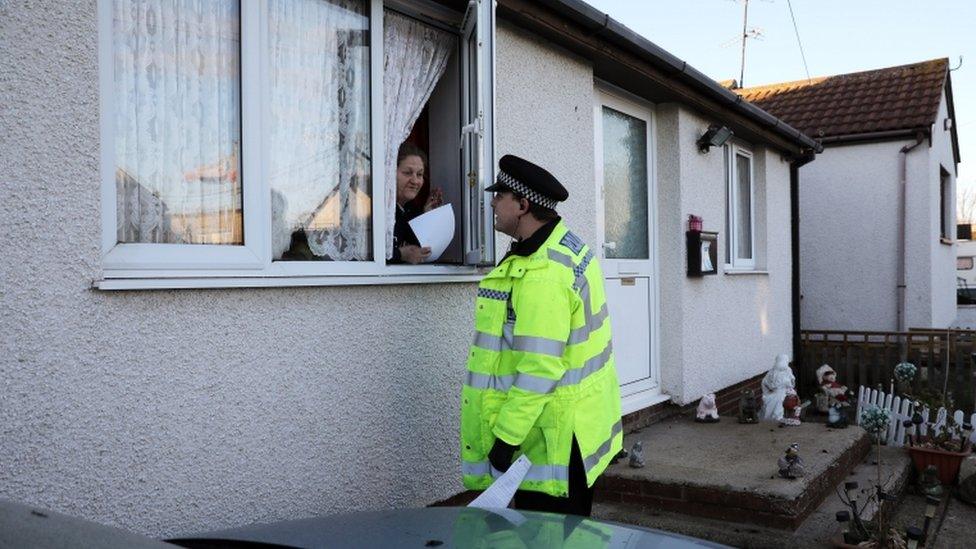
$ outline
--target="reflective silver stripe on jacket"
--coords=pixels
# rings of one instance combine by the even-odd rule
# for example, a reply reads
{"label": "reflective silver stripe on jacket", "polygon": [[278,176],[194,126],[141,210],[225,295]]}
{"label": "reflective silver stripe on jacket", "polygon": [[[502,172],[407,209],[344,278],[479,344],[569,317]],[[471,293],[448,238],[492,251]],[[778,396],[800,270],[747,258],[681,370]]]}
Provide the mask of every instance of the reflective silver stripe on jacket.
{"label": "reflective silver stripe on jacket", "polygon": [[503,327],[503,335],[499,336],[477,331],[473,342],[474,346],[491,351],[499,352],[506,350],[529,352],[546,355],[558,358],[562,358],[566,343],[564,342],[541,337],[529,336],[512,336],[513,325],[506,323]]}
{"label": "reflective silver stripe on jacket", "polygon": [[583,459],[585,471],[586,470],[588,474],[610,451],[613,439],[617,435],[622,432],[622,423],[619,421],[613,425],[610,436],[593,454]]}
{"label": "reflective silver stripe on jacket", "polygon": [[561,379],[555,380],[523,373],[506,375],[495,375],[471,372],[467,373],[466,384],[475,389],[492,389],[502,391],[507,391],[513,387],[542,394],[553,392],[556,388],[580,384],[588,377],[597,372],[609,362],[612,354],[612,342],[608,341],[603,351],[599,354],[587,360],[582,367],[566,371]]}
{"label": "reflective silver stripe on jacket", "polygon": [[[568,482],[569,471],[568,466],[551,464],[553,465],[532,465],[523,480],[544,482],[553,480],[564,482]],[[488,460],[478,462],[474,462],[462,461],[462,474],[469,476],[483,476],[490,475],[494,478],[500,477],[503,473],[493,468]]]}
{"label": "reflective silver stripe on jacket", "polygon": [[477,373],[468,371],[465,384],[475,389],[491,389],[506,392],[510,390],[515,381],[515,375],[495,376],[488,374]]}
{"label": "reflective silver stripe on jacket", "polygon": [[606,302],[596,314],[591,313],[590,295],[588,281],[583,273],[593,257],[592,253],[588,252],[578,267],[570,256],[553,249],[548,249],[549,258],[573,270],[576,277],[573,287],[580,293],[580,297],[584,304],[584,325],[571,331],[570,335],[567,341],[567,345],[577,344],[586,341],[592,332],[602,327],[603,323],[609,315]]}
{"label": "reflective silver stripe on jacket", "polygon": [[585,379],[598,371],[608,363],[612,354],[612,341],[608,341],[603,351],[599,354],[587,360],[582,367],[566,371],[558,384],[560,386],[566,386],[579,384]]}
{"label": "reflective silver stripe on jacket", "polygon": [[572,270],[576,266],[571,257],[565,254],[551,248],[548,251],[548,258],[559,263]]}
{"label": "reflective silver stripe on jacket", "polygon": [[[585,321],[584,325],[571,331],[566,345],[571,345],[581,343],[587,341],[591,333],[602,327],[609,314],[606,302],[605,301],[599,312],[594,315],[585,314]],[[586,295],[587,303],[586,310],[589,311],[589,293],[587,290]]]}

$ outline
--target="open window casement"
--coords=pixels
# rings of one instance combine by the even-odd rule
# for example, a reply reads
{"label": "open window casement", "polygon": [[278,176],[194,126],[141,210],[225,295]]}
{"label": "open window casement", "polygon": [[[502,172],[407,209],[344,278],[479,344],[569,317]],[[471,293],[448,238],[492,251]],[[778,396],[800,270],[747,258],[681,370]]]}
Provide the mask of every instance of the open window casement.
{"label": "open window casement", "polygon": [[484,190],[494,180],[494,137],[493,133],[494,71],[494,35],[495,19],[494,0],[470,0],[464,19],[461,51],[463,99],[462,112],[461,145],[465,178],[464,191],[466,225],[464,263],[468,265],[492,265],[495,261],[492,217],[490,207],[490,197]]}
{"label": "open window casement", "polygon": [[[493,116],[493,67],[494,0],[472,0],[463,15],[454,2],[435,0],[334,0],[319,2],[214,0],[177,11],[165,0],[151,0],[134,9],[128,0],[98,1],[102,200],[103,279],[94,282],[102,289],[181,288],[435,282],[477,278],[479,267],[495,263],[490,197],[483,191],[494,179]],[[395,216],[386,198],[395,191],[396,177],[385,165],[403,136],[388,133],[386,75],[398,70],[411,90],[425,89],[422,121],[400,124],[420,128],[414,137],[431,159],[429,171],[456,215],[453,241],[438,261],[420,265],[388,264],[387,257]],[[401,62],[385,63],[387,54],[403,55],[423,65],[416,51],[446,60],[446,67],[421,76]],[[183,33],[179,57],[159,54],[174,48],[174,35],[152,32],[159,19],[202,22],[176,25]],[[171,87],[189,81],[196,94],[148,93],[154,85]],[[398,92],[394,103],[415,116],[419,109],[403,107],[408,99]],[[152,63],[160,67],[159,74],[136,69]],[[201,56],[215,61],[202,68],[193,68]],[[387,29],[406,41],[386,40]]]}

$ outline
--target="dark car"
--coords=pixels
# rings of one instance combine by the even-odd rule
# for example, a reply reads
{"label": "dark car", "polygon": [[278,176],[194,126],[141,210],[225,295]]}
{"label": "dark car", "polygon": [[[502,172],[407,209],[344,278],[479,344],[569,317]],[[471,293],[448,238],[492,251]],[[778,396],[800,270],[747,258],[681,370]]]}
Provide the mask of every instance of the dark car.
{"label": "dark car", "polygon": [[0,547],[172,548],[176,546],[196,549],[207,548],[325,547],[332,548],[452,547],[517,548],[687,548],[723,546],[661,531],[578,517],[545,513],[515,511],[510,509],[488,510],[466,507],[443,507],[361,512],[246,526],[160,541],[97,523],[8,501],[0,501]]}

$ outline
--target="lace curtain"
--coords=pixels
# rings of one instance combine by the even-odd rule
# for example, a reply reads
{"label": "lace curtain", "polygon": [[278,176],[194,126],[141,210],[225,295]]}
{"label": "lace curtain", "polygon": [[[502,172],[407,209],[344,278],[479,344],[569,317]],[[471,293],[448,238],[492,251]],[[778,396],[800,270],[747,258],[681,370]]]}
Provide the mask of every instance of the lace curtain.
{"label": "lace curtain", "polygon": [[385,202],[387,215],[386,224],[386,258],[392,257],[393,237],[396,207],[396,160],[399,146],[409,135],[412,128],[445,70],[449,59],[456,46],[456,40],[453,35],[394,12],[384,11],[384,105],[386,138],[384,167],[387,181]]}
{"label": "lace curtain", "polygon": [[238,2],[231,0],[204,2],[197,0],[118,0],[113,3],[115,135],[117,202],[117,238],[121,243],[242,244],[241,188],[239,179],[240,101],[238,80],[240,40]]}
{"label": "lace curtain", "polygon": [[346,261],[372,259],[370,142],[369,30],[368,3],[362,0],[274,0],[269,3],[268,33],[270,45],[269,73],[270,125],[269,181],[272,192],[272,235],[273,257],[278,260],[291,245],[292,234],[304,232],[310,253],[316,258]]}

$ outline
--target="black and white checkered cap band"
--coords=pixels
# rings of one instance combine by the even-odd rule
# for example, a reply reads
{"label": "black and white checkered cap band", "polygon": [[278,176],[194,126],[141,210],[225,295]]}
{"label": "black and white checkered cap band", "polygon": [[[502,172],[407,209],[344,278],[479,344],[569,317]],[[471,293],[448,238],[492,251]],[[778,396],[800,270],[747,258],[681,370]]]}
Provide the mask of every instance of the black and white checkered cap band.
{"label": "black and white checkered cap band", "polygon": [[555,209],[558,202],[554,199],[545,196],[530,188],[505,172],[500,170],[497,176],[497,181],[503,184],[526,198],[530,201],[546,208]]}

